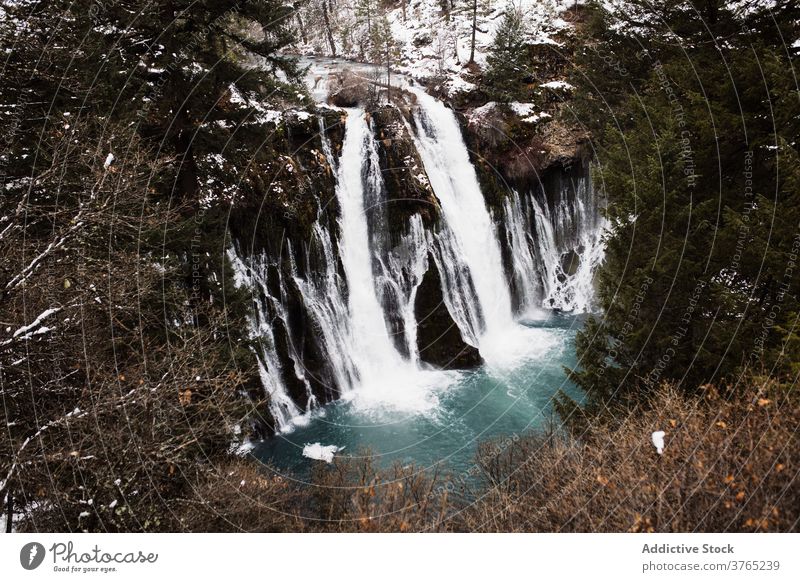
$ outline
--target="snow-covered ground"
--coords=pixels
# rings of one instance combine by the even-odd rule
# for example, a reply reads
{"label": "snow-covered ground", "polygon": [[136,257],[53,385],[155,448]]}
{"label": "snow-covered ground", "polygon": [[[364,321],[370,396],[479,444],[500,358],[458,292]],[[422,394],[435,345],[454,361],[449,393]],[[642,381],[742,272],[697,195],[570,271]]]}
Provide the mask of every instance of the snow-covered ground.
{"label": "snow-covered ground", "polygon": [[[404,15],[401,3],[386,12],[392,35],[399,48],[397,70],[417,79],[446,78],[445,85],[451,94],[472,89],[468,66],[471,48],[472,21],[471,2],[460,2],[450,12],[449,16],[443,13],[440,0],[409,0]],[[571,25],[562,17],[564,11],[577,5],[575,0],[478,0],[478,7],[474,62],[480,69],[485,67],[487,54],[494,40],[497,29],[506,11],[512,6],[520,7],[526,24],[527,40],[530,44],[555,43],[554,35]],[[364,18],[358,16],[354,7],[358,0],[347,0],[336,4],[330,16],[334,34],[337,56],[356,60],[363,59],[363,45],[353,40],[366,35]],[[299,42],[295,47],[298,53],[308,55],[331,55],[330,45],[325,33],[307,36],[307,42]],[[308,12],[307,17],[312,20],[316,13]]]}

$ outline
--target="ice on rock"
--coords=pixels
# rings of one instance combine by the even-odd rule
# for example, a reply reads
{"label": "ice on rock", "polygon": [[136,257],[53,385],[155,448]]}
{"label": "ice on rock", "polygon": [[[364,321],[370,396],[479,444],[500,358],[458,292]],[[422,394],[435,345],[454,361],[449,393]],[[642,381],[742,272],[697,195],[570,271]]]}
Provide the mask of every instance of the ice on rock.
{"label": "ice on rock", "polygon": [[324,461],[328,463],[332,463],[334,455],[338,452],[344,449],[344,447],[339,447],[335,445],[323,445],[318,442],[311,444],[305,444],[303,451],[303,456],[312,459]]}

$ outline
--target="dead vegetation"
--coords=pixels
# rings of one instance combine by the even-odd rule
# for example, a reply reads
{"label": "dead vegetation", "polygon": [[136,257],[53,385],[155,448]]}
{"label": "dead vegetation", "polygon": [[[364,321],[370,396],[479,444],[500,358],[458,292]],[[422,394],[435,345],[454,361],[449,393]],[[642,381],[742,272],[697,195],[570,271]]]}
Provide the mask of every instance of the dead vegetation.
{"label": "dead vegetation", "polygon": [[[380,469],[368,451],[337,459],[330,465],[319,461],[307,483],[243,457],[218,456],[212,470],[186,471],[190,464],[181,465],[181,474],[159,471],[157,462],[146,466],[148,473],[184,483],[185,496],[172,496],[168,506],[158,496],[165,484],[124,500],[131,505],[130,518],[119,522],[80,519],[81,525],[104,531],[112,524],[139,531],[146,522],[133,520],[145,498],[162,511],[149,529],[183,531],[393,532],[797,532],[800,515],[797,428],[800,423],[798,400],[785,386],[754,380],[750,389],[720,394],[712,386],[703,387],[703,395],[691,400],[666,385],[648,402],[622,416],[593,423],[579,436],[553,429],[484,443],[477,454],[475,470],[464,476],[433,473],[406,464]],[[52,508],[43,508],[20,525],[26,530],[62,529]],[[659,456],[650,439],[654,430],[666,431],[664,454]]]}
{"label": "dead vegetation", "polygon": [[[472,531],[665,532],[796,531],[800,514],[800,488],[797,482],[799,464],[797,428],[800,424],[800,410],[796,396],[777,384],[755,382],[756,388],[720,396],[714,387],[705,386],[702,397],[690,400],[666,386],[647,405],[631,411],[621,421],[593,424],[578,439],[555,433],[530,435],[497,456],[478,453],[484,479],[474,498],[459,515],[457,528]],[[657,430],[666,431],[666,447],[660,456],[651,442],[651,433]]]}

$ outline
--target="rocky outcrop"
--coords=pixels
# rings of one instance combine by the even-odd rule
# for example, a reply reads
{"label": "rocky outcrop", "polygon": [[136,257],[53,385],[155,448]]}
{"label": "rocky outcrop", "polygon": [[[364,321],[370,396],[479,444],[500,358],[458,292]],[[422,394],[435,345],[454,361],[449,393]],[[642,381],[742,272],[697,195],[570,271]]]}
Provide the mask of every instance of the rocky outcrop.
{"label": "rocky outcrop", "polygon": [[422,162],[415,147],[402,114],[398,108],[387,105],[377,108],[371,112],[370,117],[378,144],[379,162],[386,191],[386,217],[389,230],[394,234],[405,232],[404,226],[413,214],[419,214],[427,228],[431,228],[439,218],[440,210],[439,203],[431,187]]}
{"label": "rocky outcrop", "polygon": [[428,259],[429,267],[417,291],[414,307],[417,324],[417,342],[420,360],[444,369],[463,369],[477,367],[483,362],[477,349],[464,341],[457,325],[450,314],[444,301],[439,271],[431,255]]}
{"label": "rocky outcrop", "polygon": [[511,188],[520,191],[532,190],[538,187],[544,174],[549,170],[561,166],[569,165],[583,157],[589,137],[584,131],[570,126],[560,119],[545,112],[533,111],[523,117],[506,104],[489,104],[462,117],[464,134],[489,205],[495,208]]}
{"label": "rocky outcrop", "polygon": [[341,148],[343,137],[343,121],[341,113],[331,110],[322,110],[312,113],[303,111],[291,112],[277,121],[274,130],[262,138],[261,146],[252,156],[251,163],[243,171],[242,181],[249,187],[240,189],[246,193],[238,198],[231,211],[228,228],[241,245],[243,250],[254,253],[263,251],[273,257],[282,256],[286,251],[288,241],[300,248],[310,239],[313,225],[318,219],[335,230],[339,210],[335,195],[335,178],[332,160],[328,160],[323,152],[320,130],[319,115],[324,119],[325,131],[335,155]]}
{"label": "rocky outcrop", "polygon": [[328,102],[339,107],[368,107],[374,103],[376,90],[374,86],[368,79],[361,75],[359,75],[348,69],[346,69],[336,74],[331,75],[329,80],[330,86],[328,90]]}

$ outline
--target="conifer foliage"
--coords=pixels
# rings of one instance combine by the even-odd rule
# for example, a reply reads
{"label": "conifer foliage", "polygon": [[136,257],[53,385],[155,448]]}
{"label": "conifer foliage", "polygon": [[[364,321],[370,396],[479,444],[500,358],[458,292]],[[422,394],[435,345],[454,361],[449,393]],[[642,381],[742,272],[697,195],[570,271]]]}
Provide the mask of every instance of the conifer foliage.
{"label": "conifer foliage", "polygon": [[485,78],[489,91],[501,100],[509,101],[513,100],[521,94],[528,74],[529,58],[525,35],[525,25],[522,11],[515,4],[510,4],[501,21],[496,33],[493,45],[487,56],[487,69]]}
{"label": "conifer foliage", "polygon": [[[580,54],[576,77],[579,117],[593,130],[597,167],[594,185],[607,196],[609,228],[606,257],[596,281],[602,311],[578,335],[579,367],[571,376],[589,394],[588,410],[597,412],[636,401],[666,381],[677,382],[687,392],[712,381],[735,388],[740,374],[747,370],[791,381],[798,368],[797,329],[800,307],[800,272],[796,263],[800,249],[800,169],[797,137],[800,133],[800,100],[792,66],[797,55],[798,9],[793,3],[735,5],[721,1],[683,3],[630,2],[612,14],[595,4],[585,26],[588,36]],[[575,404],[563,398],[562,413],[576,413]]]}

